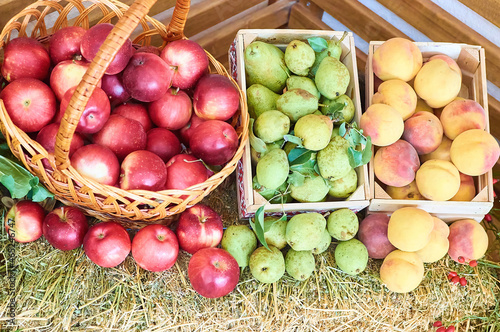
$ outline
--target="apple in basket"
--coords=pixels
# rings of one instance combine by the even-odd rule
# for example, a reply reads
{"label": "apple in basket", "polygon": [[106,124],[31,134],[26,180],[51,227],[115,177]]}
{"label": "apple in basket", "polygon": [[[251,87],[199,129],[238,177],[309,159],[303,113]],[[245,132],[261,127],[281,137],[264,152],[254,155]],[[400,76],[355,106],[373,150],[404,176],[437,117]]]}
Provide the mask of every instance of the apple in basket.
{"label": "apple in basket", "polygon": [[114,267],[122,263],[131,251],[131,241],[129,235],[124,227],[117,223],[112,221],[95,224],[91,227],[86,234],[83,241],[83,246],[85,253],[90,260],[101,267]]}
{"label": "apple in basket", "polygon": [[157,272],[164,271],[172,267],[176,262],[179,250],[179,244],[174,232],[165,225],[153,224],[145,227],[138,231],[134,237],[132,243],[132,255],[134,259],[140,267],[148,271]]}
{"label": "apple in basket", "polygon": [[153,191],[157,191],[164,188],[167,177],[167,169],[162,159],[152,152],[145,150],[139,150],[133,152],[126,156],[121,165],[120,182],[120,188],[127,190],[140,189]]}
{"label": "apple in basket", "polygon": [[210,120],[200,124],[192,135],[189,142],[193,155],[201,159],[209,165],[223,165],[232,159],[238,148],[239,143],[237,134],[234,128],[229,124],[223,121],[215,120]]}
{"label": "apple in basket", "polygon": [[195,130],[199,125],[207,120],[203,119],[199,117],[193,112],[193,113],[190,120],[188,124],[179,130],[179,133],[184,144],[189,145],[189,141],[191,136],[195,131]]}
{"label": "apple in basket", "polygon": [[182,148],[181,144],[179,140],[175,134],[169,130],[164,128],[153,128],[147,132],[147,141],[146,150],[150,151],[154,153],[160,157],[165,163],[173,157],[181,152]]}
{"label": "apple in basket", "polygon": [[192,155],[184,154],[178,154],[170,159],[166,164],[167,172],[167,181],[166,179],[165,189],[175,189],[182,190],[205,181],[209,178],[209,171],[201,161]]}
{"label": "apple in basket", "polygon": [[117,184],[120,172],[120,164],[115,154],[107,147],[96,144],[90,144],[82,147],[75,151],[75,152],[70,159],[72,167],[76,169],[82,176],[89,178],[99,183],[106,185],[113,185]]}
{"label": "apple in basket", "polygon": [[65,251],[72,250],[81,246],[85,235],[89,228],[86,216],[84,215],[82,211],[75,207],[63,206],[52,210],[45,218],[43,222],[43,235],[50,244],[56,248]]}
{"label": "apple in basket", "polygon": [[62,61],[67,60],[77,60],[82,57],[80,48],[82,39],[87,31],[83,28],[78,26],[67,26],[55,32],[51,37],[49,41],[49,54],[53,64],[56,64]]}
{"label": "apple in basket", "polygon": [[15,241],[22,243],[32,242],[38,239],[42,234],[42,224],[45,217],[45,211],[39,204],[28,200],[22,200],[24,201],[19,201],[13,205],[4,217],[4,225],[7,232]]}
{"label": "apple in basket", "polygon": [[239,107],[239,91],[229,78],[225,76],[217,74],[211,74],[203,77],[199,80],[196,86],[193,97],[193,105],[195,113],[200,117],[209,120],[220,120],[225,121],[229,119],[235,114]]}
{"label": "apple in basket", "polygon": [[25,37],[18,37],[8,42],[4,49],[4,58],[1,70],[1,74],[7,81],[11,82],[20,78],[31,78],[40,80],[44,80],[48,75],[50,67],[50,59],[48,51],[45,48],[42,43],[33,38]]}
{"label": "apple in basket", "polygon": [[122,73],[114,75],[104,75],[101,79],[102,84],[101,87],[106,93],[108,96],[112,107],[123,103],[127,101],[131,98],[130,94],[126,91],[123,85],[122,78]]}
{"label": "apple in basket", "polygon": [[153,122],[156,126],[165,128],[171,130],[178,130],[185,126],[190,120],[192,113],[192,103],[190,98],[186,92],[176,89],[170,88],[162,97],[148,105],[149,114]]}
{"label": "apple in basket", "polygon": [[180,248],[192,254],[203,248],[216,247],[220,242],[223,235],[223,225],[221,216],[211,208],[203,204],[197,204],[186,210],[180,215],[176,232],[179,242]]}
{"label": "apple in basket", "polygon": [[153,125],[148,113],[146,106],[142,104],[130,102],[119,105],[114,109],[113,108],[112,114],[117,114],[129,119],[135,120],[139,122],[143,127],[145,132],[147,132],[151,129]]}
{"label": "apple in basket", "polygon": [[[59,62],[53,69],[50,76],[50,87],[54,92],[58,100],[62,100],[64,95],[67,90],[78,85],[82,79],[88,68],[90,64],[84,61],[70,60],[64,60],[66,61]],[[100,80],[97,86],[101,86]]]}

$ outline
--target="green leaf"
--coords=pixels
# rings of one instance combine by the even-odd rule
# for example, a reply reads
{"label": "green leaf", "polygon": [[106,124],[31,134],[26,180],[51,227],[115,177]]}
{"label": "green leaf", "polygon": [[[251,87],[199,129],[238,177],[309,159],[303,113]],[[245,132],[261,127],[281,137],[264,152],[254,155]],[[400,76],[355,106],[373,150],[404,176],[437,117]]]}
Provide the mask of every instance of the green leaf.
{"label": "green leaf", "polygon": [[309,151],[311,151],[304,148],[294,148],[289,152],[288,157],[289,163],[291,163],[295,161],[298,158]]}
{"label": "green leaf", "polygon": [[341,111],[345,107],[345,103],[342,103],[336,102],[332,104],[331,104],[326,107],[326,115],[334,114],[337,112]]}
{"label": "green leaf", "polygon": [[305,176],[309,176],[316,175],[315,166],[317,163],[316,164],[316,160],[310,160],[305,163],[291,166],[290,165],[290,170],[301,173],[301,174]]}
{"label": "green leaf", "polygon": [[345,122],[341,124],[339,128],[339,134],[342,138],[343,137],[346,135],[347,129],[347,125]]}
{"label": "green leaf", "polygon": [[348,155],[349,163],[352,168],[355,168],[361,165],[362,165],[362,153],[361,151],[357,151],[351,147],[349,147],[348,150]]}
{"label": "green leaf", "polygon": [[305,178],[305,176],[299,172],[295,171],[291,171],[293,172],[288,176],[287,180],[287,184],[288,183],[295,186],[299,186],[303,185]]}
{"label": "green leaf", "polygon": [[309,44],[313,49],[316,52],[320,52],[327,48],[328,46],[328,44],[326,40],[320,37],[313,37],[307,39]]}
{"label": "green leaf", "polygon": [[288,134],[283,136],[285,141],[293,143],[297,145],[297,147],[302,148],[303,148],[302,141],[302,139],[293,135]]}
{"label": "green leaf", "polygon": [[249,128],[249,138],[250,144],[258,153],[262,153],[267,151],[267,147],[265,142],[256,136],[255,135],[253,131],[253,125],[255,120],[254,119],[250,119]]}
{"label": "green leaf", "polygon": [[[300,150],[301,150],[304,152],[301,154],[296,158],[291,161],[289,156],[289,162],[290,166],[299,165],[303,164],[307,162],[312,159],[311,158],[313,153],[313,151],[301,148]],[[291,152],[295,150],[299,150],[297,149],[293,149]]]}
{"label": "green leaf", "polygon": [[372,155],[372,151],[371,147],[372,147],[371,137],[369,136],[367,136],[366,143],[364,150],[362,152],[362,164],[364,165],[370,162]]}
{"label": "green leaf", "polygon": [[263,246],[267,249],[271,251],[265,239],[264,232],[265,234],[264,215],[264,206],[262,206],[256,211],[255,216],[256,223],[255,221],[254,223],[250,218],[249,222],[251,226],[255,231],[257,237]]}

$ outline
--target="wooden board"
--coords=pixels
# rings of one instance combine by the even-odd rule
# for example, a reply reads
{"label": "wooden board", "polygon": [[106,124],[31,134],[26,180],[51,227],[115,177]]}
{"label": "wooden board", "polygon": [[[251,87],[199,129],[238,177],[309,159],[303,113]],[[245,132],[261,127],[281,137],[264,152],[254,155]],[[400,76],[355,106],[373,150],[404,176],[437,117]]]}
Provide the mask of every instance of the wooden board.
{"label": "wooden board", "polygon": [[458,0],[462,3],[495,25],[500,28],[500,1],[496,0]]}

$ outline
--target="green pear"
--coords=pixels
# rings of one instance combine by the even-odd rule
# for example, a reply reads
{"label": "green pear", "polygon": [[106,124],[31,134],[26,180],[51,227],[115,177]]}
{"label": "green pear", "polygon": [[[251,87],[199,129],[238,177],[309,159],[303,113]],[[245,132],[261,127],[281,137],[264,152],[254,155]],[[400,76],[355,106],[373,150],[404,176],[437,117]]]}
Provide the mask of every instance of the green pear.
{"label": "green pear", "polygon": [[309,278],[315,270],[315,259],[311,251],[296,251],[292,249],[289,249],[285,257],[285,264],[286,272],[296,280],[303,281]]}
{"label": "green pear", "polygon": [[251,146],[250,148],[252,164],[256,166],[259,160],[266,154],[270,151],[274,149],[280,149],[281,147],[282,142],[278,141],[277,142],[269,143],[266,144],[266,150],[263,152],[258,152]]}
{"label": "green pear", "polygon": [[272,204],[283,204],[291,202],[293,199],[290,194],[289,189],[287,192],[288,186],[287,182],[285,182],[280,186],[276,189],[269,189],[259,184],[255,175],[253,181],[253,189],[257,192]]}
{"label": "green pear", "polygon": [[316,96],[319,99],[321,96],[313,80],[307,77],[292,75],[287,79],[286,84],[287,90],[297,89],[297,88],[305,90]]}
{"label": "green pear", "polygon": [[286,152],[287,156],[290,152],[292,150],[298,145],[289,141],[287,141],[284,146],[283,149]]}
{"label": "green pear", "polygon": [[280,96],[277,101],[277,109],[282,112],[289,117],[292,122],[296,122],[300,117],[310,114],[318,110],[319,102],[318,98],[309,92],[305,90],[301,89],[293,89],[287,91]]}
{"label": "green pear", "polygon": [[340,241],[346,241],[351,239],[355,236],[358,231],[359,227],[359,220],[354,212],[347,208],[343,208],[334,211],[328,216],[327,223],[327,227],[328,231],[332,237]]}
{"label": "green pear", "polygon": [[261,114],[256,120],[254,126],[254,131],[256,136],[260,138],[266,143],[271,143],[283,139],[284,135],[288,134],[290,127],[290,119],[286,115],[281,112],[277,110],[271,110]]}
{"label": "green pear", "polygon": [[335,58],[331,57],[325,57],[320,64],[315,76],[315,83],[320,93],[328,99],[334,99],[346,93],[350,80],[350,74],[348,68],[341,62]]}
{"label": "green pear", "polygon": [[266,87],[276,93],[281,93],[286,84],[286,79],[290,76],[290,72],[285,63],[284,54],[279,48],[274,45],[259,41],[254,41],[245,49],[244,58],[247,81],[247,85],[250,86],[257,83]]}
{"label": "green pear", "polygon": [[339,268],[346,273],[352,275],[357,275],[365,270],[368,262],[368,253],[367,249],[363,243],[356,239],[352,239],[347,241],[339,243],[336,248],[334,254],[336,263]]}
{"label": "green pear", "polygon": [[317,162],[320,173],[322,177],[330,181],[334,181],[343,177],[352,169],[349,162],[348,154],[349,142],[344,138],[340,136],[333,136],[326,147],[318,152],[317,157]]}
{"label": "green pear", "polygon": [[285,152],[281,149],[275,149],[268,152],[265,156],[261,158],[256,167],[256,174],[257,180],[260,184],[269,189],[275,189],[281,186],[286,180],[288,176],[289,170],[289,165],[287,156]]}
{"label": "green pear", "polygon": [[277,110],[276,101],[280,95],[276,93],[264,86],[260,84],[253,84],[246,90],[247,96],[247,102],[249,113],[252,118],[256,119],[263,113],[270,110]]}
{"label": "green pear", "polygon": [[337,198],[347,198],[357,189],[358,185],[358,177],[356,172],[353,168],[345,176],[341,178],[334,181],[329,181],[329,196]]}
{"label": "green pear", "polygon": [[331,139],[330,140],[334,137],[336,136],[340,136],[339,129],[340,131],[340,127],[334,127],[332,131]]}
{"label": "green pear", "polygon": [[249,265],[250,271],[254,278],[263,283],[273,283],[279,280],[285,274],[285,261],[282,252],[277,248],[273,246],[269,246],[270,250],[264,247],[257,248],[250,256]]}
{"label": "green pear", "polygon": [[310,71],[313,77],[314,76],[315,76],[320,64],[325,57],[329,56],[338,59],[336,60],[340,60],[341,54],[342,54],[341,41],[327,40],[327,48],[323,50],[320,52],[316,52],[315,55],[315,60],[313,66],[312,66]]}
{"label": "green pear", "polygon": [[315,176],[305,177],[303,184],[300,186],[294,186],[292,183],[290,186],[290,193],[291,197],[298,201],[302,203],[319,202],[324,201],[328,193],[329,189],[324,179],[320,176]]}
{"label": "green pear", "polygon": [[326,219],[321,214],[314,212],[309,213],[304,213],[293,216],[288,222],[286,230],[286,239],[288,244],[296,251],[311,250],[319,244],[321,240],[323,231],[326,226]]}
{"label": "green pear", "polygon": [[314,151],[318,151],[324,149],[330,142],[333,125],[331,119],[324,115],[309,114],[300,118],[296,123],[294,129],[294,135],[302,139],[302,143],[305,148]]}
{"label": "green pear", "polygon": [[287,245],[286,239],[285,234],[286,236],[286,228],[288,221],[286,220],[279,220],[279,217],[269,216],[264,218],[264,227],[269,229],[264,233],[264,237],[268,245],[271,245],[281,250]]}
{"label": "green pear", "polygon": [[223,236],[221,240],[221,248],[227,251],[235,258],[238,263],[239,267],[244,267],[248,266],[249,262],[250,256],[253,253],[257,246],[257,239],[253,231],[246,225],[231,225],[224,231]]}
{"label": "green pear", "polygon": [[336,124],[340,124],[345,122],[350,123],[354,117],[355,113],[355,109],[354,104],[351,98],[344,94],[335,99],[331,100],[323,96],[320,100],[321,105],[319,110],[325,115],[332,115],[333,119]]}
{"label": "green pear", "polygon": [[326,227],[323,231],[320,243],[317,244],[316,247],[312,249],[312,253],[318,255],[316,254],[320,254],[326,251],[329,247],[332,241],[332,238],[330,234],[327,229]]}
{"label": "green pear", "polygon": [[302,76],[306,76],[313,65],[315,60],[315,53],[311,46],[306,43],[299,40],[292,40],[287,46],[284,59],[286,64],[290,71],[297,75]]}

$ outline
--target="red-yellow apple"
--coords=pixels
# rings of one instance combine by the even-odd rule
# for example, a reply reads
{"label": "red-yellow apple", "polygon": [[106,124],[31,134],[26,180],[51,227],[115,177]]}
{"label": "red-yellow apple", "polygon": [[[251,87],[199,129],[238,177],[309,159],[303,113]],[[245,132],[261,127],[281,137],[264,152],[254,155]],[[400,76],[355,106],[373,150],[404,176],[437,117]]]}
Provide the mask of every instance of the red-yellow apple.
{"label": "red-yellow apple", "polygon": [[130,252],[131,248],[131,240],[125,228],[116,222],[110,221],[96,224],[91,227],[86,234],[83,241],[83,248],[88,258],[96,264],[102,267],[115,267],[123,262]]}
{"label": "red-yellow apple", "polygon": [[217,74],[203,76],[197,83],[193,97],[193,105],[195,113],[200,117],[209,120],[220,120],[224,121],[229,119],[235,114],[239,107],[239,93],[236,87],[228,77]]}
{"label": "red-yellow apple", "polygon": [[4,218],[4,225],[7,232],[15,241],[22,243],[32,242],[38,239],[42,234],[42,225],[45,215],[44,209],[37,203],[28,200],[18,201],[14,206],[12,206]]}
{"label": "red-yellow apple", "polygon": [[50,57],[48,52],[42,43],[33,38],[25,37],[18,37],[8,42],[4,49],[4,55],[3,64],[1,68],[1,74],[7,81],[11,82],[20,78],[29,78],[41,80],[44,80],[48,75],[50,67]]}
{"label": "red-yellow apple", "polygon": [[145,150],[140,150],[132,152],[126,156],[121,165],[120,182],[120,188],[127,190],[140,189],[154,191],[162,190],[164,188],[167,176],[167,170],[165,165],[161,158],[152,152]]}
{"label": "red-yellow apple", "polygon": [[187,125],[191,117],[192,111],[192,102],[188,95],[183,91],[179,91],[171,88],[159,99],[149,104],[148,108],[151,119],[156,126],[165,128],[171,130],[177,130]]}
{"label": "red-yellow apple", "polygon": [[166,189],[177,189],[182,190],[192,186],[203,182],[207,180],[209,176],[209,172],[202,162],[192,155],[184,154],[178,154],[172,158],[166,163],[167,171],[167,178],[165,186]]}
{"label": "red-yellow apple", "polygon": [[115,154],[107,147],[96,144],[90,144],[77,149],[71,158],[71,165],[81,174],[86,177],[94,180],[102,184],[109,185],[115,185],[118,181],[120,170],[120,164]]}

